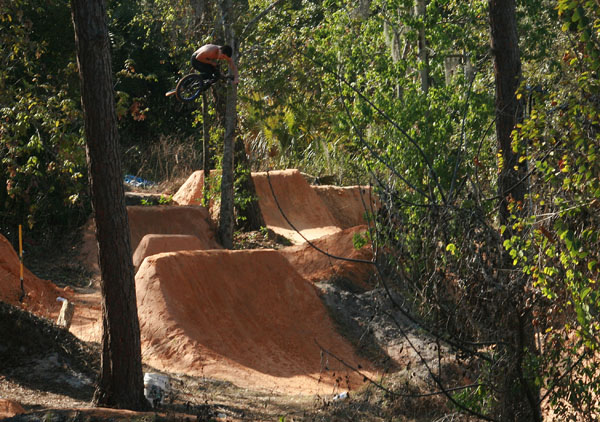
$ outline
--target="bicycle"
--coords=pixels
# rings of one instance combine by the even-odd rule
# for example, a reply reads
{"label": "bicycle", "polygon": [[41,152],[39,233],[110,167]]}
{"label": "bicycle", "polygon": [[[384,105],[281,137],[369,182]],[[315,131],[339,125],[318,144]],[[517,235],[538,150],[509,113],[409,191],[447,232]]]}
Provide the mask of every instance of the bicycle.
{"label": "bicycle", "polygon": [[202,75],[197,73],[191,73],[184,76],[178,81],[175,89],[170,91],[165,94],[167,96],[175,95],[178,100],[184,102],[189,102],[193,101],[200,96],[200,94],[207,90],[216,83],[222,80],[232,80],[235,78],[230,75],[217,74],[210,78],[206,78]]}

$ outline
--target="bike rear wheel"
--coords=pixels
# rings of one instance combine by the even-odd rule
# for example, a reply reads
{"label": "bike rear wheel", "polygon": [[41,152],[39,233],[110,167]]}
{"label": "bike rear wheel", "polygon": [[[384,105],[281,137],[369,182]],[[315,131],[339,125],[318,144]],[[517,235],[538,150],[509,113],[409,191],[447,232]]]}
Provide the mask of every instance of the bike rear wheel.
{"label": "bike rear wheel", "polygon": [[190,102],[194,100],[199,96],[201,92],[205,90],[205,85],[201,75],[197,74],[189,74],[180,79],[176,87],[176,96],[178,100],[185,102]]}

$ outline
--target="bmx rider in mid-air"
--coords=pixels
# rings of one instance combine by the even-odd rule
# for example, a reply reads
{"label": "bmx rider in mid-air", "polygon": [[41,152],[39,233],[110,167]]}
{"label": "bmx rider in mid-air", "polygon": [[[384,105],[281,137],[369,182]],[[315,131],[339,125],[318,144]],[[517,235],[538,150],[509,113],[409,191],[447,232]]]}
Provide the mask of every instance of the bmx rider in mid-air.
{"label": "bmx rider in mid-air", "polygon": [[239,82],[237,69],[232,58],[232,47],[227,45],[221,46],[210,44],[206,44],[195,51],[192,55],[191,64],[194,69],[207,78],[214,78],[220,74],[217,65],[217,60],[223,60],[227,61],[229,69],[233,77],[232,83],[236,84]]}

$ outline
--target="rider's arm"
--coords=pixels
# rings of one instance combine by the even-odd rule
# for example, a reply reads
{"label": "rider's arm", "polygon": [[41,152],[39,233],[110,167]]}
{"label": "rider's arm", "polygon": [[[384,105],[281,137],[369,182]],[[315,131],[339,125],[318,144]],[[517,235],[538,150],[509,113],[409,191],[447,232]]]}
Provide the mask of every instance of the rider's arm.
{"label": "rider's arm", "polygon": [[232,58],[229,57],[225,55],[222,56],[227,60],[230,71],[233,74],[234,78],[232,82],[234,84],[238,84],[239,82],[238,73],[237,68]]}

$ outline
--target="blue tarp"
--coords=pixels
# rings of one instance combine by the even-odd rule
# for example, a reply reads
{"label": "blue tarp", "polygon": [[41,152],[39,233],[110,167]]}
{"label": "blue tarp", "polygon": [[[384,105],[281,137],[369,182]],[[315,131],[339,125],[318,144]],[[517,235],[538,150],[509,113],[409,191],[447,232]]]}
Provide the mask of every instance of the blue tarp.
{"label": "blue tarp", "polygon": [[124,177],[124,181],[125,183],[135,187],[140,187],[144,188],[153,186],[156,183],[131,175],[125,175]]}

